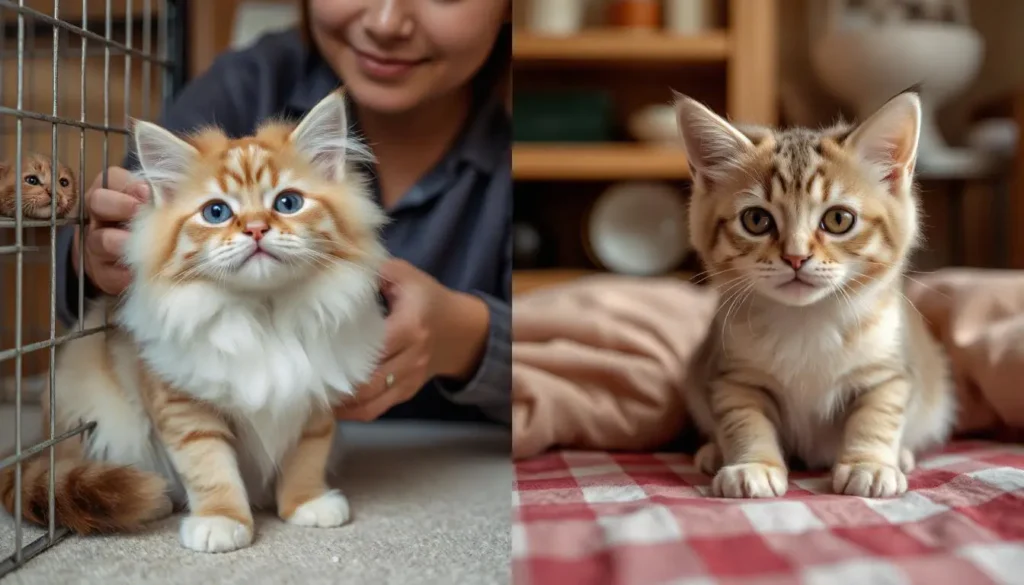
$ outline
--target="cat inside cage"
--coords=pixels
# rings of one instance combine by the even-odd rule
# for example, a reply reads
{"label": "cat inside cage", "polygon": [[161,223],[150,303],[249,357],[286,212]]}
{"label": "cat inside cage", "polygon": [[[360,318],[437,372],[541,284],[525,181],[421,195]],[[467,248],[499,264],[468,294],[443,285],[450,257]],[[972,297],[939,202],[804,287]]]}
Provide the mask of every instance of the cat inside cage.
{"label": "cat inside cage", "polygon": [[[46,455],[49,447],[76,436],[52,437],[39,421],[39,405],[52,380],[55,352],[69,340],[95,333],[58,313],[54,301],[58,287],[83,288],[84,279],[57,273],[55,259],[59,239],[77,237],[77,227],[86,221],[81,197],[106,167],[119,164],[128,151],[130,119],[154,117],[180,77],[171,63],[184,61],[170,58],[181,29],[179,1],[171,0],[48,1],[0,2],[0,469],[8,468],[36,453]],[[23,526],[19,515],[0,530],[0,577],[52,545],[64,534],[52,524],[43,530]],[[81,263],[75,262],[74,270],[81,274]]]}

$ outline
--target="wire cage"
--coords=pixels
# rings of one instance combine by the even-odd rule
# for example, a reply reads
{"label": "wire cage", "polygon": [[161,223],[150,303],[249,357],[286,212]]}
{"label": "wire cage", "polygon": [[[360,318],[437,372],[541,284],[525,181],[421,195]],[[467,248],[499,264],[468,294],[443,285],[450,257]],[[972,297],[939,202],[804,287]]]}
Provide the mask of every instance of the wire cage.
{"label": "wire cage", "polygon": [[[0,578],[66,537],[66,531],[54,525],[54,445],[90,430],[91,422],[57,436],[52,421],[48,429],[41,429],[39,400],[46,391],[53,402],[55,355],[62,343],[101,331],[84,329],[82,322],[63,324],[56,307],[58,234],[87,223],[83,196],[98,176],[106,186],[106,168],[121,165],[129,147],[129,119],[151,119],[184,82],[184,0],[0,0],[0,164],[7,165],[6,181],[0,176],[0,198],[14,196],[13,212],[0,216],[0,470],[14,466],[14,516],[0,515]],[[58,205],[50,205],[49,219],[25,217],[24,204],[30,170],[22,167],[36,156],[63,164],[70,172],[79,201],[75,208],[58,218]],[[22,523],[21,466],[28,457],[49,456],[48,526],[42,529]],[[77,281],[77,315],[84,315],[84,230],[77,231],[78,244]],[[58,193],[59,173],[49,174],[50,193]]]}

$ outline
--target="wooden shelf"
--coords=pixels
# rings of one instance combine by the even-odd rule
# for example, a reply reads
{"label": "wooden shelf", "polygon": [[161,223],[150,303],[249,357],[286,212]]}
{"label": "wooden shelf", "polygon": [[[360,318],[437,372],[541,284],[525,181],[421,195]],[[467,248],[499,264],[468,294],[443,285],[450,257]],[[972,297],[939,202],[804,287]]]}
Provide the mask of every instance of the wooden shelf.
{"label": "wooden shelf", "polygon": [[513,40],[513,55],[516,62],[545,61],[644,61],[651,62],[724,61],[730,56],[729,36],[723,30],[690,36],[672,35],[659,32],[643,31],[625,31],[613,29],[599,29],[585,31],[568,37],[543,36],[525,32],[515,32]]}
{"label": "wooden shelf", "polygon": [[513,147],[513,177],[518,180],[566,180],[689,179],[689,170],[685,156],[681,149],[667,146],[628,143],[574,144],[520,143]]}
{"label": "wooden shelf", "polygon": [[[599,270],[552,268],[554,269],[513,270],[513,295],[551,286],[570,282],[583,277],[600,274],[614,274]],[[650,278],[658,278],[675,277],[686,280],[692,279],[694,275],[692,272],[673,272],[668,274]]]}

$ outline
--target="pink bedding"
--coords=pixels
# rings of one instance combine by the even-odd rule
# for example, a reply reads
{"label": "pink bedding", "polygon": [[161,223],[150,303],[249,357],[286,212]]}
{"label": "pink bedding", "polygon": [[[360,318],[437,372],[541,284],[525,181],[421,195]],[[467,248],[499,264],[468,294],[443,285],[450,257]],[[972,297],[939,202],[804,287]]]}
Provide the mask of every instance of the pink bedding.
{"label": "pink bedding", "polygon": [[688,456],[673,454],[610,454],[605,452],[557,451],[517,463],[513,508],[512,550],[514,585],[983,585],[1024,583],[1024,447],[965,441],[924,459],[909,477],[910,491],[901,498],[873,500],[831,494],[826,476],[794,473],[785,498],[766,500],[725,500],[706,497],[709,479],[697,472]]}

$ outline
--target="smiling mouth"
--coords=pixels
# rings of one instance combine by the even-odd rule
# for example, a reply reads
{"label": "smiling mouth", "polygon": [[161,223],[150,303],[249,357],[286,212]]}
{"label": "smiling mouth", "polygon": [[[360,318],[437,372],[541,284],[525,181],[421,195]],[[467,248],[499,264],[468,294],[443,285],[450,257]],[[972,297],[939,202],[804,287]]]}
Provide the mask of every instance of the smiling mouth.
{"label": "smiling mouth", "polygon": [[419,59],[415,60],[390,58],[353,49],[360,67],[367,76],[383,79],[393,79],[402,77],[408,74],[416,67],[426,62],[426,59]]}

